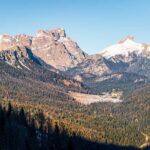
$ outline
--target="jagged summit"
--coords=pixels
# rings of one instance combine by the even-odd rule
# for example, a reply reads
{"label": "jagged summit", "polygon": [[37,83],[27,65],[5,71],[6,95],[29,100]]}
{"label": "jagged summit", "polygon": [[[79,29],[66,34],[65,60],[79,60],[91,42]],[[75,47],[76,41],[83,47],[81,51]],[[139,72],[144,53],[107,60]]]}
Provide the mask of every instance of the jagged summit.
{"label": "jagged summit", "polygon": [[8,50],[16,46],[24,46],[31,50],[33,53],[34,54],[39,57],[43,60],[48,64],[56,68],[56,69],[65,70],[69,68],[71,68],[75,66],[79,63],[84,59],[86,58],[87,54],[83,52],[80,48],[77,43],[70,38],[66,36],[65,30],[62,28],[56,28],[58,29],[46,30],[39,30],[34,37],[23,34],[18,35],[14,36],[8,35],[1,35],[0,38],[0,51]]}
{"label": "jagged summit", "polygon": [[47,37],[45,36],[52,37],[56,37],[58,39],[61,37],[66,37],[66,34],[64,29],[62,28],[56,28],[58,29],[46,30],[39,30],[36,35],[36,37],[44,37],[42,36]]}
{"label": "jagged summit", "polygon": [[13,36],[6,34],[4,35],[0,35],[0,50],[7,50],[12,48],[16,46],[25,46],[29,48],[30,48],[30,47],[32,43],[32,37],[24,34],[20,34],[20,35]]}
{"label": "jagged summit", "polygon": [[47,30],[39,30],[34,38],[33,37],[32,44],[31,48],[33,52],[33,53],[41,58],[47,63],[58,69],[63,70],[67,70],[65,69],[71,68],[75,66],[86,58],[87,54],[83,52],[80,48],[77,43],[67,36],[64,29],[62,28],[57,28],[59,29]]}

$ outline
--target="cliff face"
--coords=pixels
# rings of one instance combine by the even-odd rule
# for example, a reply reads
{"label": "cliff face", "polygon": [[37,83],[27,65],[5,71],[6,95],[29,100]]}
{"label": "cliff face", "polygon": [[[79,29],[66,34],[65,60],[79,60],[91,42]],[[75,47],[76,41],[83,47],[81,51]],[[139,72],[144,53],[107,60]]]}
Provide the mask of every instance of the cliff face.
{"label": "cliff face", "polygon": [[64,29],[55,29],[53,30],[42,30],[38,31],[35,37],[32,37],[24,34],[15,36],[5,35],[1,35],[0,38],[0,51],[8,50],[13,49],[17,47],[26,47],[32,51],[32,53],[39,57],[47,63],[55,68],[63,71],[76,66],[77,64],[81,62],[86,58],[87,54],[86,54],[79,48],[78,44],[71,39],[72,38],[67,37]]}
{"label": "cliff face", "polygon": [[65,69],[71,68],[75,66],[79,63],[84,60],[87,54],[84,53],[79,47],[76,42],[75,42],[68,37],[67,38],[64,29],[54,29],[56,30],[46,31],[42,30],[38,31],[37,35],[33,38],[32,43],[32,48],[31,48],[34,54],[35,54],[41,58],[47,63],[58,69],[63,70],[67,70]]}

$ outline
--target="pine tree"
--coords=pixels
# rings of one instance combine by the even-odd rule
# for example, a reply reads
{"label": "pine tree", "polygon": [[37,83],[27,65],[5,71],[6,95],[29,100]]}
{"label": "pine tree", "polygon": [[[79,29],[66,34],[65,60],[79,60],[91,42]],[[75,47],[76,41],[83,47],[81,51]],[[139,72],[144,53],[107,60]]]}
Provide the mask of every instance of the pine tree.
{"label": "pine tree", "polygon": [[73,150],[73,147],[72,138],[70,137],[67,144],[67,150]]}
{"label": "pine tree", "polygon": [[59,127],[56,121],[54,130],[55,134],[59,135],[60,133]]}
{"label": "pine tree", "polygon": [[7,115],[6,115],[8,119],[10,116],[12,111],[12,107],[10,101],[8,105]]}
{"label": "pine tree", "polygon": [[26,126],[27,126],[27,122],[26,117],[24,111],[24,109],[22,107],[19,114],[19,116],[21,123],[22,124]]}

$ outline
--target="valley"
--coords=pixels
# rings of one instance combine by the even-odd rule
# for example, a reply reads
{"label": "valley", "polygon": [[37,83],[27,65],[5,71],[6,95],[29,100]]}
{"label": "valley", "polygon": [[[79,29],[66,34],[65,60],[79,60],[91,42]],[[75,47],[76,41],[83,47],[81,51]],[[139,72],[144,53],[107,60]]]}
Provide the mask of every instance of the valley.
{"label": "valley", "polygon": [[[52,147],[55,149],[62,149],[58,145],[56,141],[63,142],[70,141],[70,137],[78,137],[73,141],[81,144],[75,150],[83,149],[82,139],[89,141],[86,144],[86,150],[89,142],[89,150],[103,145],[107,145],[104,149],[109,149],[107,146],[110,145],[115,149],[130,149],[138,149],[146,141],[141,133],[150,134],[150,119],[149,115],[150,111],[150,68],[150,46],[134,42],[133,38],[128,37],[115,45],[104,50],[97,54],[89,55],[82,50],[77,43],[67,36],[64,29],[60,28],[51,30],[39,30],[35,36],[21,35],[14,36],[6,35],[2,35],[0,39],[0,93],[1,115],[9,112],[12,116],[10,117],[14,125],[10,126],[6,123],[11,128],[16,127],[15,118],[22,108],[27,118],[26,128],[30,130],[32,120],[34,120],[36,130],[41,134],[47,136],[49,124],[51,130],[60,130],[60,134],[53,132],[49,132],[55,137],[50,143],[56,142]],[[30,137],[27,138],[22,140],[23,144],[27,146],[25,150],[33,144],[24,142]],[[20,134],[28,135],[28,131],[23,132],[21,127]],[[45,118],[40,127],[40,120],[44,115]],[[14,109],[8,112],[10,104]],[[68,143],[61,146],[65,150]],[[5,145],[2,141],[1,145],[6,149]],[[17,142],[15,136],[13,141]],[[38,143],[36,137],[34,137],[36,142]],[[67,140],[62,140],[64,136]],[[41,111],[42,116],[38,114]],[[48,120],[52,121],[50,124]],[[4,114],[5,119],[1,119],[7,120]],[[38,148],[40,149],[40,143]],[[20,127],[20,122],[18,122]]]}

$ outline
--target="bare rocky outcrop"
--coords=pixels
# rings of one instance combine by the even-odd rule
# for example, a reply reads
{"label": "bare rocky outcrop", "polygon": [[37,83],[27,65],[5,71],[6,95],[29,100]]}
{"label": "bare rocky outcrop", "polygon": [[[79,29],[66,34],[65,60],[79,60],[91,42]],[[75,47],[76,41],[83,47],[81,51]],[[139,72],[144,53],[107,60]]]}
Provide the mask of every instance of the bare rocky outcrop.
{"label": "bare rocky outcrop", "polygon": [[53,30],[42,30],[38,31],[37,36],[33,38],[32,43],[32,48],[31,48],[34,54],[35,54],[41,58],[47,63],[58,69],[62,70],[66,70],[75,66],[86,58],[87,54],[84,53],[79,47],[76,42],[75,42],[68,37],[66,37],[66,34],[64,29],[57,29]]}
{"label": "bare rocky outcrop", "polygon": [[75,76],[80,75],[87,76],[91,77],[92,75],[99,76],[104,75],[102,74],[110,73],[112,72],[108,65],[107,64],[107,60],[100,55],[96,54],[98,55],[94,55],[90,56],[87,58],[81,63],[75,67],[67,71],[68,74],[75,77]]}
{"label": "bare rocky outcrop", "polygon": [[6,35],[1,35],[0,38],[0,50],[10,49],[11,48],[17,46],[25,46],[29,48],[31,47],[32,41],[32,37],[24,34],[17,35],[15,36],[8,35],[4,34]]}
{"label": "bare rocky outcrop", "polygon": [[18,35],[14,36],[6,35],[1,35],[0,38],[0,51],[12,49],[15,47],[26,47],[32,51],[34,55],[38,56],[39,57],[48,64],[54,67],[55,68],[63,71],[68,69],[69,68],[75,67],[78,63],[82,62],[87,56],[87,54],[82,51],[79,47],[77,43],[72,40],[71,38],[67,37],[64,29],[60,28],[59,29],[47,30],[39,30],[36,35],[37,36],[33,37],[23,34]]}

